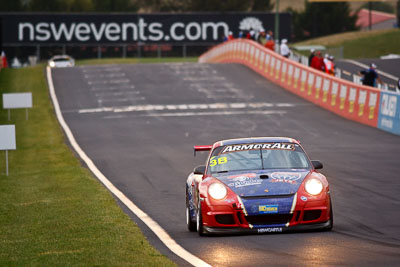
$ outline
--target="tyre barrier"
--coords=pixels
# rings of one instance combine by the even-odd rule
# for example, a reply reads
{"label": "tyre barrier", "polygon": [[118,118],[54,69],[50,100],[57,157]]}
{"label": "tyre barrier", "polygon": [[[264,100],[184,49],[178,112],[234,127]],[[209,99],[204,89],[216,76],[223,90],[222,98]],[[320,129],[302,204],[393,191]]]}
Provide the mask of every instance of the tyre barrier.
{"label": "tyre barrier", "polygon": [[273,51],[267,49],[256,42],[244,39],[237,39],[222,43],[214,47],[199,57],[199,63],[238,63],[243,64],[252,69],[269,80],[313,103],[321,107],[348,119],[395,134],[400,135],[400,93],[386,92],[370,87],[353,83],[327,74],[281,56]]}

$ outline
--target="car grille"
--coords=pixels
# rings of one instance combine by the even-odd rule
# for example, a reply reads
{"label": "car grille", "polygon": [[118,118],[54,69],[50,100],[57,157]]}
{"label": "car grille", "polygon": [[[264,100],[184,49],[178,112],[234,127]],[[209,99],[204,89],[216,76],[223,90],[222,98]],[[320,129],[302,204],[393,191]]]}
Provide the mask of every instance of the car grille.
{"label": "car grille", "polygon": [[288,223],[291,219],[293,215],[291,214],[268,214],[266,215],[257,215],[247,216],[245,217],[248,223],[255,225],[265,225],[280,224],[284,224]]}
{"label": "car grille", "polygon": [[321,210],[307,210],[309,211],[304,211],[304,214],[303,221],[310,221],[315,220],[320,218],[321,214]]}
{"label": "car grille", "polygon": [[235,224],[235,222],[232,214],[218,214],[220,215],[215,215],[215,217],[216,221],[220,224]]}

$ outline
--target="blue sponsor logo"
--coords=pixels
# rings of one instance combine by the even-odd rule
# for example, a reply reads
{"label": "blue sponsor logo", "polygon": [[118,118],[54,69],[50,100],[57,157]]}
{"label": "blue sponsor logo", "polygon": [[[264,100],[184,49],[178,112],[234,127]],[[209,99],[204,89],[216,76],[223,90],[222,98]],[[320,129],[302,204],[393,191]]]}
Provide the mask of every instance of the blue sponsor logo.
{"label": "blue sponsor logo", "polygon": [[273,214],[278,213],[278,205],[260,205],[259,208],[259,213],[262,214]]}
{"label": "blue sponsor logo", "polygon": [[380,106],[378,122],[378,128],[396,134],[400,135],[400,96],[398,93],[386,92],[382,92],[380,100]]}

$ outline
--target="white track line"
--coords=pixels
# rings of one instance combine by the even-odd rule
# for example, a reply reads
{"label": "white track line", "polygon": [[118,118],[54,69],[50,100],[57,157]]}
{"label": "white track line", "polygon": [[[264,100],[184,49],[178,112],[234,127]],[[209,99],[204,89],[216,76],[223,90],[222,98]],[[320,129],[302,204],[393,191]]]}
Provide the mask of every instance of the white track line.
{"label": "white track line", "polygon": [[163,243],[175,254],[195,266],[212,266],[187,251],[176,242],[163,228],[130,200],[106,178],[95,165],[93,162],[80,147],[74,137],[69,127],[66,123],[62,115],[58,101],[55,92],[51,72],[51,68],[47,67],[46,72],[50,94],[55,110],[57,118],[64,131],[69,141],[76,152],[92,172],[104,185],[109,190],[140,219],[144,222]]}

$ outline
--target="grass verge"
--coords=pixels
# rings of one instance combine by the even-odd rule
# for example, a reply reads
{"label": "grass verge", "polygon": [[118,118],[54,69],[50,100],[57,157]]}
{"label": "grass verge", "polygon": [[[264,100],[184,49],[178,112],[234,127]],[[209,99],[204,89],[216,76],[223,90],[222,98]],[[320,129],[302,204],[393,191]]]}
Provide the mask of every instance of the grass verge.
{"label": "grass verge", "polygon": [[146,63],[158,63],[179,62],[197,62],[198,58],[196,57],[188,57],[184,58],[180,57],[176,58],[177,57],[166,57],[162,58],[111,58],[93,59],[77,60],[76,63],[78,65],[88,65],[109,64],[125,64]]}
{"label": "grass verge", "polygon": [[337,48],[343,45],[344,49],[344,58],[377,58],[383,55],[392,54],[400,54],[400,29],[391,29],[389,30],[361,31],[362,32],[350,32],[322,37],[302,42],[296,43],[293,45],[323,45],[329,48]]}
{"label": "grass verge", "polygon": [[33,92],[33,107],[29,112],[29,120],[25,121],[25,110],[11,110],[11,122],[7,121],[7,110],[0,110],[0,124],[16,124],[17,150],[9,152],[9,176],[5,176],[5,153],[0,150],[0,266],[65,266],[69,265],[80,266],[124,266],[128,265],[147,266],[176,266],[170,260],[151,247],[137,226],[120,208],[110,193],[83,167],[66,144],[60,127],[54,116],[54,111],[49,98],[43,65],[32,68],[16,69],[3,69],[0,73],[0,92]]}

